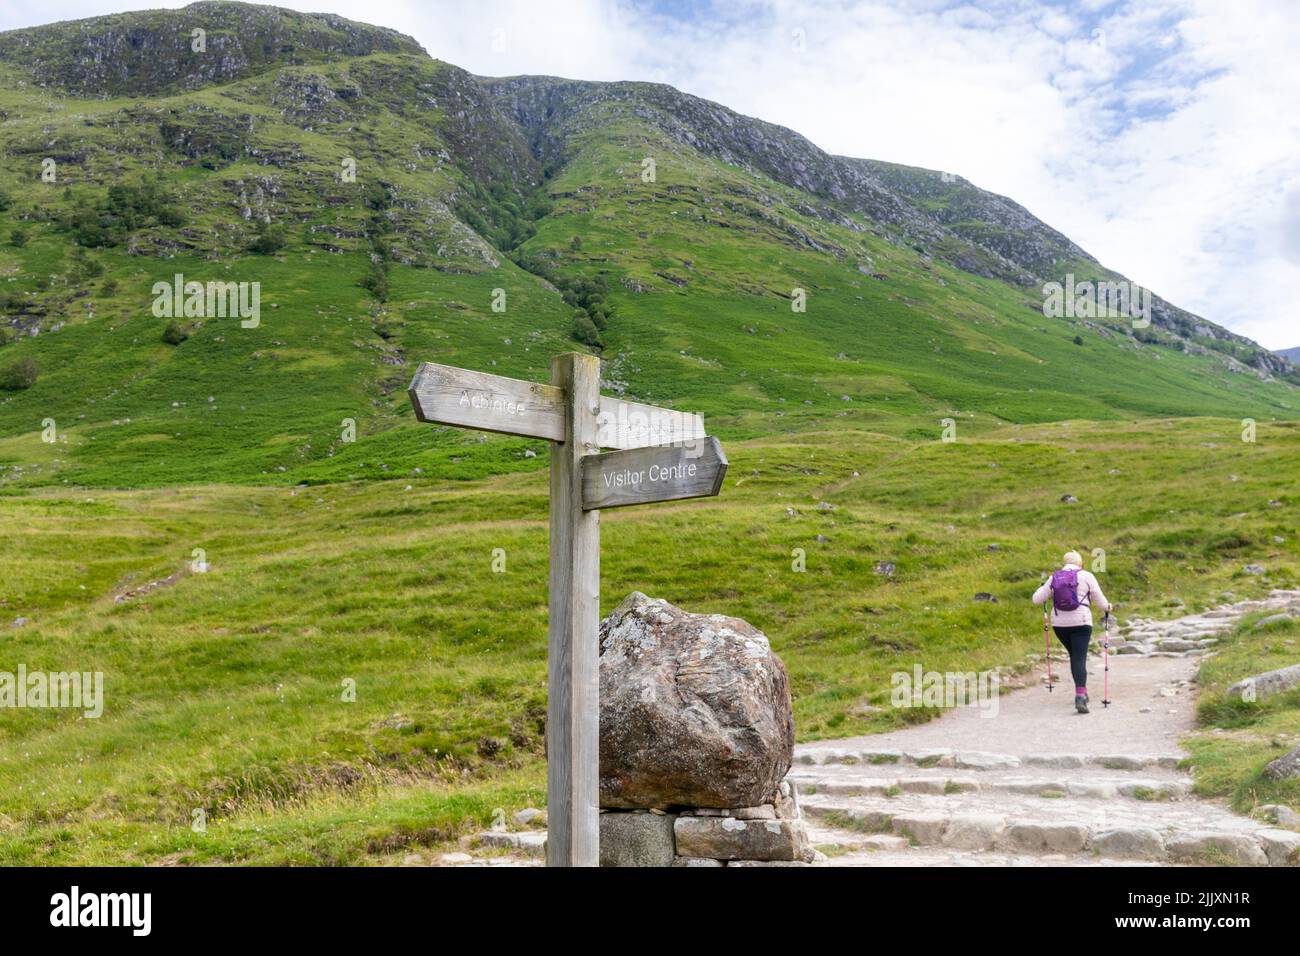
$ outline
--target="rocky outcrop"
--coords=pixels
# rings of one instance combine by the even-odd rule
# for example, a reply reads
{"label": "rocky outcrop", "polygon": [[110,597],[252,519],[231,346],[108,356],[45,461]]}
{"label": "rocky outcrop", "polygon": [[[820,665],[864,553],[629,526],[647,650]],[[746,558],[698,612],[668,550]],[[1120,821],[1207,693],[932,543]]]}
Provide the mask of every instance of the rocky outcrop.
{"label": "rocky outcrop", "polygon": [[792,761],[794,732],[787,672],[764,635],[743,620],[719,615],[697,615],[635,591],[600,624],[600,797],[603,808],[749,807],[772,802]]}
{"label": "rocky outcrop", "polygon": [[[1129,281],[1103,267],[1083,249],[1009,198],[979,188],[955,174],[880,161],[831,155],[794,131],[742,114],[663,84],[635,82],[588,82],[541,76],[482,78],[483,86],[524,131],[544,166],[562,167],[583,135],[620,117],[649,125],[678,145],[806,193],[812,201],[795,205],[799,213],[850,228],[858,228],[850,212],[886,227],[893,241],[974,274],[1031,287],[1050,281],[1062,282],[1067,268],[1081,279]],[[1224,364],[1264,376],[1284,374],[1294,369],[1285,358],[1153,295],[1151,324],[1169,338],[1163,340],[1144,332],[1145,339],[1209,353],[1198,341],[1210,339]],[[1121,322],[1116,331],[1134,334]]]}
{"label": "rocky outcrop", "polygon": [[[272,7],[239,3],[199,2],[178,10],[155,10],[111,15],[0,34],[0,60],[29,68],[36,83],[84,95],[152,95],[236,80],[276,66],[314,62],[341,56],[364,56],[380,52],[425,54],[418,42],[393,30],[355,22],[334,15],[301,13]],[[196,49],[196,30],[202,30],[200,49]]]}

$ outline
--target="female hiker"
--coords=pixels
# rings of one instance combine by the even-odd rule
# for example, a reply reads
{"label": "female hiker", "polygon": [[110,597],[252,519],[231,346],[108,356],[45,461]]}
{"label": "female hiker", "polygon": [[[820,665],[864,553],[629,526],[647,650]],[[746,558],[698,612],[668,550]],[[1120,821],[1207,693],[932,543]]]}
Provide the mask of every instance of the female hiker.
{"label": "female hiker", "polygon": [[1113,607],[1103,593],[1095,576],[1082,568],[1082,559],[1078,552],[1070,550],[1063,557],[1063,568],[1055,572],[1034,594],[1033,603],[1040,604],[1052,600],[1051,623],[1056,636],[1068,651],[1075,685],[1075,708],[1081,714],[1088,714],[1087,673],[1087,657],[1093,623],[1091,610],[1094,606],[1109,613]]}

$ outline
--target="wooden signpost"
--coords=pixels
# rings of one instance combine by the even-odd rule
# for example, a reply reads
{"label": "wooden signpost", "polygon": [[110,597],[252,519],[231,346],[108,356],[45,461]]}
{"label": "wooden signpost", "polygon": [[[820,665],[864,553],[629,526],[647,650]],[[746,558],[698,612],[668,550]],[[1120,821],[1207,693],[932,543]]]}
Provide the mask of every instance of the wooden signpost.
{"label": "wooden signpost", "polygon": [[[719,494],[728,463],[716,438],[706,436],[701,416],[599,395],[599,359],[579,352],[553,357],[549,385],[430,363],[420,365],[408,391],[418,420],[550,440],[550,533],[547,756],[548,768],[548,866],[597,866],[599,862],[599,723],[597,634],[599,619],[599,509]],[[601,447],[617,450],[599,455]]]}

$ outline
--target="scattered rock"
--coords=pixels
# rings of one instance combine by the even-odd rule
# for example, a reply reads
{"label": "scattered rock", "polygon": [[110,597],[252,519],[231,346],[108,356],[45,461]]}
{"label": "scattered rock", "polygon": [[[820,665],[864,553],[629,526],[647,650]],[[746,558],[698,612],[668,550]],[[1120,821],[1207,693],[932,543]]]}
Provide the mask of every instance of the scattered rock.
{"label": "scattered rock", "polygon": [[1300,834],[1290,830],[1267,829],[1256,831],[1255,835],[1271,866],[1300,866]]}
{"label": "scattered rock", "polygon": [[542,832],[510,832],[492,830],[478,834],[478,841],[482,846],[521,851],[528,855],[535,856],[544,856],[546,851],[546,834]]}
{"label": "scattered rock", "polygon": [[890,561],[877,561],[874,566],[873,569],[876,574],[886,577],[892,577],[896,569],[895,563]]}
{"label": "scattered rock", "polygon": [[29,623],[29,618],[20,616],[14,619],[11,626],[15,628],[22,627]]}
{"label": "scattered rock", "polygon": [[1074,496],[1070,494],[1066,494],[1061,496],[1060,500],[1061,502],[1070,504],[1074,503],[1078,503],[1078,499]]}
{"label": "scattered rock", "polygon": [[1272,804],[1274,805],[1263,805],[1258,808],[1260,814],[1266,821],[1280,826],[1293,827],[1300,826],[1300,814],[1285,805]]}
{"label": "scattered rock", "polygon": [[997,603],[997,598],[992,594],[988,592],[979,592],[975,594],[973,599],[978,602],[984,602]]}
{"label": "scattered rock", "polygon": [[1294,620],[1293,616],[1288,612],[1271,615],[1257,621],[1254,626],[1254,629],[1258,630],[1276,623],[1287,622]]}
{"label": "scattered rock", "polygon": [[1286,779],[1300,778],[1300,746],[1285,755],[1267,764],[1264,769],[1264,775],[1275,781],[1280,781]]}
{"label": "scattered rock", "polygon": [[1255,576],[1266,574],[1264,567],[1258,564],[1249,564],[1242,569],[1244,574]]}
{"label": "scattered rock", "polygon": [[1300,685],[1300,663],[1290,666],[1252,676],[1229,687],[1225,693],[1229,697],[1258,702],[1274,695],[1288,691]]}
{"label": "scattered rock", "polygon": [[528,826],[536,820],[540,820],[545,823],[545,812],[539,809],[530,807],[520,810],[513,814],[513,818],[516,824],[522,826]]}

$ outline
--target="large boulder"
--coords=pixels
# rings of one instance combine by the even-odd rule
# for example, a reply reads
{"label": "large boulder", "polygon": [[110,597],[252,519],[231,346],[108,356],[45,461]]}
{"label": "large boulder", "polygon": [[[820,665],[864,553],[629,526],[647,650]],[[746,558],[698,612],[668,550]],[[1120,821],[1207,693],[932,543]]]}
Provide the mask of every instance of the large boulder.
{"label": "large boulder", "polygon": [[635,591],[601,623],[600,631],[600,801],[606,808],[751,807],[774,802],[793,758],[794,731],[787,671],[763,634],[740,618],[693,614]]}

